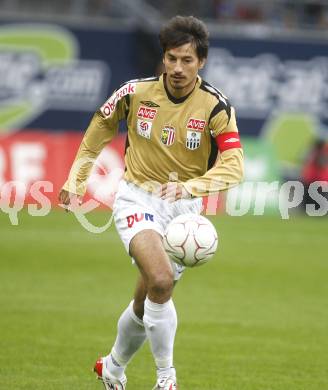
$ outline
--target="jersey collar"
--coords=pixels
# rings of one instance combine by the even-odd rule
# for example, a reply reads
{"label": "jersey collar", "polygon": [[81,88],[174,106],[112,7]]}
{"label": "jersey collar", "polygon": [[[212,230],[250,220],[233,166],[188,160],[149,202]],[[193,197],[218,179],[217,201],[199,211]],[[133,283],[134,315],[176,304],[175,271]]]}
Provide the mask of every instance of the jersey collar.
{"label": "jersey collar", "polygon": [[160,77],[160,81],[166,94],[168,99],[175,104],[183,103],[184,101],[188,99],[189,96],[193,93],[196,88],[199,88],[199,86],[201,83],[201,78],[198,74],[197,76],[197,79],[195,85],[195,86],[192,91],[185,96],[181,97],[182,98],[177,98],[172,95],[167,88],[166,85],[165,81],[166,73],[163,73]]}

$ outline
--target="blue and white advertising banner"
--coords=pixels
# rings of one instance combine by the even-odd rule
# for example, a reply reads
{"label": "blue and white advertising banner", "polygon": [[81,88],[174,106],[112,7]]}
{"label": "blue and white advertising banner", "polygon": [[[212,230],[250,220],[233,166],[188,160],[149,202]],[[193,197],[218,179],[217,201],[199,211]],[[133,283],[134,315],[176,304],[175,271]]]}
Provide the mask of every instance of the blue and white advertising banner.
{"label": "blue and white advertising banner", "polygon": [[131,33],[70,29],[60,25],[33,23],[11,23],[9,24],[0,24],[0,133],[7,133],[26,128],[39,128],[52,130],[71,129],[81,130],[85,128],[93,112],[104,102],[110,91],[126,78],[134,77],[130,47],[133,43]]}
{"label": "blue and white advertising banner", "polygon": [[237,39],[225,37],[221,40],[214,40],[204,75],[207,80],[217,86],[230,98],[237,109],[239,119],[246,133],[256,135],[260,133],[267,120],[282,114],[307,114],[321,121],[323,125],[328,125],[328,41],[311,41],[303,42],[293,39],[278,40],[268,39]]}

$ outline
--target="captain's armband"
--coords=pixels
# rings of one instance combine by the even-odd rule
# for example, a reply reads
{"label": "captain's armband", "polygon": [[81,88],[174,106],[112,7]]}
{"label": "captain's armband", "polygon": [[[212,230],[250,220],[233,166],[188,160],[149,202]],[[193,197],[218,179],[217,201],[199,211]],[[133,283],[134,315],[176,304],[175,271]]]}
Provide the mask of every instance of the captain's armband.
{"label": "captain's armband", "polygon": [[235,148],[242,148],[242,146],[240,140],[239,133],[237,132],[229,132],[227,133],[220,134],[215,137],[215,139],[216,143],[220,152],[223,152],[230,149]]}

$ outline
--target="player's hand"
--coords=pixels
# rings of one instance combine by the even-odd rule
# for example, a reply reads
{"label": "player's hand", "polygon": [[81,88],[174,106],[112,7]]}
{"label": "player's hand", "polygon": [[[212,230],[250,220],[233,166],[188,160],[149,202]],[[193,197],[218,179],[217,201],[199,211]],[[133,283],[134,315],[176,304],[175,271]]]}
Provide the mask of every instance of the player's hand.
{"label": "player's hand", "polygon": [[69,212],[71,210],[71,206],[73,206],[74,207],[78,205],[79,207],[82,203],[82,196],[77,195],[66,190],[62,189],[59,194],[58,197],[58,199],[60,203],[61,206],[65,208],[66,212]]}
{"label": "player's hand", "polygon": [[163,184],[161,188],[161,192],[160,196],[161,198],[169,201],[169,202],[173,202],[180,199],[187,199],[191,198],[191,195],[185,188],[181,183],[175,182],[170,182]]}

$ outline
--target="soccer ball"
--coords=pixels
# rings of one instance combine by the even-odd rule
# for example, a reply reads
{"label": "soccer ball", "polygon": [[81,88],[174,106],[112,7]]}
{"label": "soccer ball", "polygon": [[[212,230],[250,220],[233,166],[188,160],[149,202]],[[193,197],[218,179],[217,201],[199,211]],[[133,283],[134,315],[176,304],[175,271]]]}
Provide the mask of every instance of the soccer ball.
{"label": "soccer ball", "polygon": [[218,238],[217,233],[212,223],[206,218],[202,216],[194,214],[183,214],[173,219],[168,225],[165,231],[163,240],[165,249],[171,259],[181,265],[189,267],[199,266],[207,262],[214,254],[217,248],[218,242]]}

